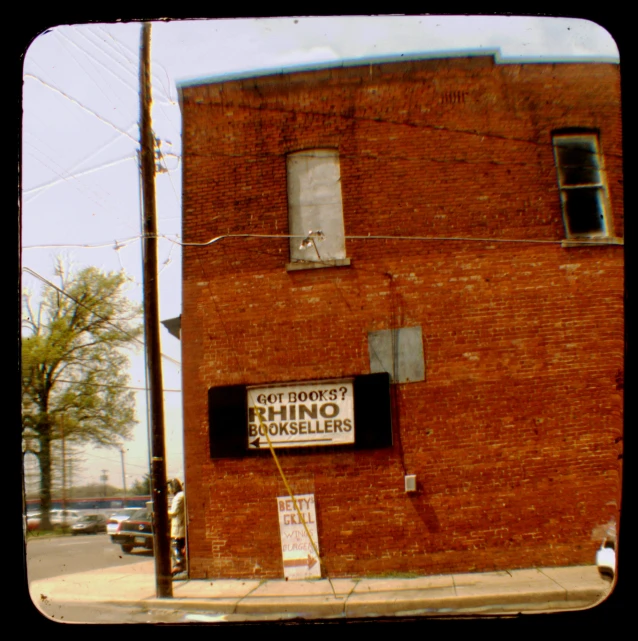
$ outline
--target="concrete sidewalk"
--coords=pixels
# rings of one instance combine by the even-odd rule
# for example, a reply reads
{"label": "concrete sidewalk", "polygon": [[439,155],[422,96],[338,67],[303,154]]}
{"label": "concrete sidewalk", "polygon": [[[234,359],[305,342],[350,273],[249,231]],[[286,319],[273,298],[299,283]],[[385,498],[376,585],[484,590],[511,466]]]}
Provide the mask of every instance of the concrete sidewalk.
{"label": "concrete sidewalk", "polygon": [[311,581],[255,580],[174,580],[172,599],[157,599],[153,559],[135,564],[30,582],[30,593],[38,609],[46,615],[63,605],[103,605],[137,607],[145,611],[170,612],[174,623],[176,611],[182,613],[181,621],[215,621],[309,619],[471,614],[509,614],[584,609],[601,602],[610,592],[613,583],[601,577],[596,566],[527,569],[497,572],[443,575],[414,578],[362,579],[326,579]]}

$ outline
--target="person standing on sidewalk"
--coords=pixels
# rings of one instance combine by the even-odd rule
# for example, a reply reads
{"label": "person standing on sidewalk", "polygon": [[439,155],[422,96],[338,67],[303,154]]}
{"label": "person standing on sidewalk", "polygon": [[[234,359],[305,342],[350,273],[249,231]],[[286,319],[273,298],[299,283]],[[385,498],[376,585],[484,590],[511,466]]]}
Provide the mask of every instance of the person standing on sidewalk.
{"label": "person standing on sidewalk", "polygon": [[171,519],[171,544],[174,564],[172,571],[173,576],[185,570],[185,501],[184,494],[181,482],[177,479],[172,479],[168,484],[173,497],[170,509],[168,514]]}

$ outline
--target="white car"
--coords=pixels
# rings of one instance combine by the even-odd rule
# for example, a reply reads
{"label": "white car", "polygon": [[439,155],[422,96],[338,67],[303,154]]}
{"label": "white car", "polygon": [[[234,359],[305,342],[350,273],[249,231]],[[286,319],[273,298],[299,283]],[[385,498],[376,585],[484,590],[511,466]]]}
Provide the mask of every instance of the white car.
{"label": "white car", "polygon": [[[81,515],[79,512],[68,510],[51,510],[49,514],[51,526],[54,528],[60,528],[65,524],[69,528],[75,524],[80,519]],[[41,518],[40,512],[33,512],[26,515],[27,530],[36,530],[40,528]]]}
{"label": "white car", "polygon": [[615,539],[610,538],[605,538],[602,543],[596,554],[596,564],[601,575],[613,578],[615,573],[616,567]]}
{"label": "white car", "polygon": [[140,509],[139,507],[135,508],[123,508],[118,510],[109,516],[107,520],[107,533],[112,537],[117,531],[119,524],[123,521],[127,520],[136,512]]}
{"label": "white car", "polygon": [[82,515],[78,511],[56,509],[50,511],[50,520],[53,527],[61,527],[64,525],[70,527],[78,521]]}

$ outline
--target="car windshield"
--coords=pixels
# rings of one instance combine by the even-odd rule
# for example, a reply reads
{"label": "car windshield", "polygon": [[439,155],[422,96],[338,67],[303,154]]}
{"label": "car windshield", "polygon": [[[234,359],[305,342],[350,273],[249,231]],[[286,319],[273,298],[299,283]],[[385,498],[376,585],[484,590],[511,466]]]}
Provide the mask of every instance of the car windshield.
{"label": "car windshield", "polygon": [[138,510],[131,515],[130,520],[139,521],[150,521],[150,514],[146,507]]}
{"label": "car windshield", "polygon": [[90,522],[99,520],[97,515],[84,515],[86,516],[82,516],[79,520],[81,522]]}

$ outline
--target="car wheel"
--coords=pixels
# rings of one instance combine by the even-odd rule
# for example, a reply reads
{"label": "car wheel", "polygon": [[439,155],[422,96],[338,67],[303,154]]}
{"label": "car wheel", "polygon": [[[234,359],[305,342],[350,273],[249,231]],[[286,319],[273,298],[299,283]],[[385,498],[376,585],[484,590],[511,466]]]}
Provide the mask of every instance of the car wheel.
{"label": "car wheel", "polygon": [[605,567],[599,567],[598,569],[601,577],[609,580],[613,580],[614,578],[614,572],[611,568]]}
{"label": "car wheel", "polygon": [[127,544],[122,544],[121,547],[122,551],[127,554],[129,554],[131,553],[133,549],[133,545]]}

